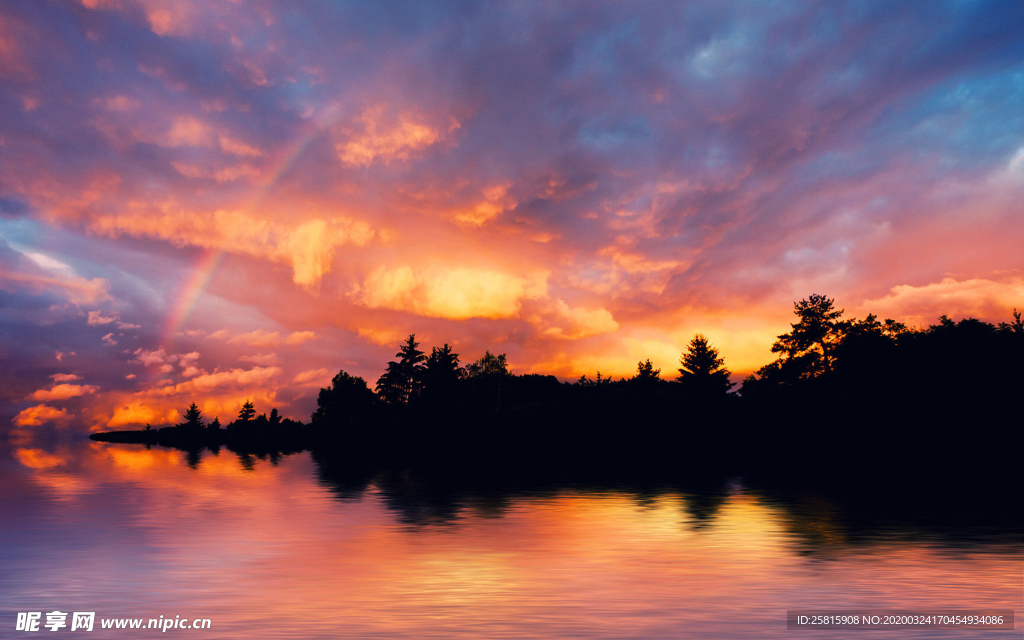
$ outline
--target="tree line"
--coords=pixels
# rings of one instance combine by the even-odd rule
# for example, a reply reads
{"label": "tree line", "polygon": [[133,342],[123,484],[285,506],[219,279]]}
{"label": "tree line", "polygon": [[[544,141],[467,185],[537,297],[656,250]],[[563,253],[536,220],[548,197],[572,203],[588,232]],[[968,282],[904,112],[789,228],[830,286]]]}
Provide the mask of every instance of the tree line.
{"label": "tree line", "polygon": [[[372,388],[364,379],[341,370],[326,388],[320,389],[311,422],[312,426],[351,425],[374,419],[401,420],[438,418],[445,415],[493,415],[561,405],[579,408],[614,404],[656,410],[681,401],[691,408],[721,411],[731,404],[794,400],[800,394],[834,392],[838,389],[874,394],[870,401],[891,400],[894,389],[918,397],[927,390],[977,393],[994,378],[1010,382],[1020,378],[1020,359],[1024,354],[1024,321],[1015,308],[1011,321],[993,325],[970,317],[956,322],[943,315],[936,324],[916,329],[891,319],[880,320],[872,313],[863,319],[847,318],[830,297],[814,294],[793,304],[797,320],[789,332],[778,336],[771,350],[778,357],[735,386],[721,353],[704,334],[695,334],[679,357],[679,368],[668,377],[648,359],[638,362],[635,375],[614,380],[600,373],[565,384],[548,375],[510,373],[505,354],[486,353],[465,366],[449,343],[424,351],[413,333],[403,342]],[[237,417],[225,427],[230,431],[262,432],[302,426],[301,422],[281,417],[277,408],[257,417],[252,401],[245,401]],[[206,424],[196,404],[192,402],[177,427],[187,430],[222,428],[218,418]]]}
{"label": "tree line", "polygon": [[1008,322],[994,324],[971,318],[956,321],[942,315],[936,324],[916,329],[890,319],[846,317],[830,297],[815,294],[794,304],[795,323],[771,345],[776,358],[736,385],[720,351],[703,334],[695,334],[680,355],[678,369],[665,374],[648,359],[638,362],[634,376],[613,379],[598,373],[565,383],[550,375],[511,373],[505,354],[489,352],[465,365],[450,343],[425,351],[412,333],[401,345],[372,388],[364,379],[341,370],[319,394],[308,425],[282,417],[276,407],[261,415],[247,399],[236,418],[223,428],[217,418],[207,424],[194,402],[177,426],[153,431],[92,434],[94,440],[176,446],[198,455],[199,448],[224,446],[242,456],[277,456],[308,449],[319,460],[330,458],[342,469],[415,468],[431,472],[562,478],[578,478],[597,470],[611,478],[656,473],[696,473],[700,469],[781,479],[792,473],[806,478],[841,477],[843,482],[884,483],[901,473],[901,482],[942,482],[954,494],[973,477],[1012,481],[1024,425],[1017,397],[1024,381],[1024,321],[1016,308]]}

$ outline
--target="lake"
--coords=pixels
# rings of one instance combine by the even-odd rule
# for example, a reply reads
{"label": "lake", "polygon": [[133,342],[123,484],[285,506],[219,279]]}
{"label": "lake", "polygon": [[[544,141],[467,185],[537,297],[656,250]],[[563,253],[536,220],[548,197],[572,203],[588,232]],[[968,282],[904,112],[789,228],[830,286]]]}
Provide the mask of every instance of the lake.
{"label": "lake", "polygon": [[4,636],[33,637],[52,633],[14,632],[17,612],[45,612],[96,611],[96,626],[88,637],[154,637],[160,630],[100,629],[101,618],[211,619],[210,630],[168,629],[168,636],[227,638],[833,638],[850,632],[786,629],[789,610],[928,611],[961,610],[1014,611],[1018,630],[932,629],[857,632],[856,638],[1020,638],[1023,548],[1019,527],[873,520],[815,493],[760,489],[738,477],[673,488],[561,484],[527,487],[435,487],[401,471],[344,479],[306,453],[265,460],[243,459],[227,451],[189,456],[179,450],[75,441],[46,448],[14,443],[0,461],[2,492],[0,607]]}

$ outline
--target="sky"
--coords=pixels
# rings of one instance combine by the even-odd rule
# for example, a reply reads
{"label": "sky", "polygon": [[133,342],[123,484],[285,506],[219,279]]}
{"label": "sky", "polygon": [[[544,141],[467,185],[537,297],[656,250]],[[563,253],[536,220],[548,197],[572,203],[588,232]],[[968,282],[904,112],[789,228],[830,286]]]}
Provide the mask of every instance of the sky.
{"label": "sky", "polygon": [[428,348],[450,342],[466,364],[489,351],[506,354],[513,373],[629,377],[647,357],[671,379],[687,342],[700,331],[717,347],[737,380],[770,361],[773,338],[788,330],[794,302],[816,292],[832,297],[848,316],[878,315],[925,327],[942,314],[1004,322],[1024,302],[1024,4],[1014,0],[929,2],[401,2],[85,0],[0,5],[0,404],[0,429],[64,428],[94,430],[174,423],[190,401],[227,422],[250,397],[258,409],[308,421],[318,391],[340,368],[373,384],[409,333]]}

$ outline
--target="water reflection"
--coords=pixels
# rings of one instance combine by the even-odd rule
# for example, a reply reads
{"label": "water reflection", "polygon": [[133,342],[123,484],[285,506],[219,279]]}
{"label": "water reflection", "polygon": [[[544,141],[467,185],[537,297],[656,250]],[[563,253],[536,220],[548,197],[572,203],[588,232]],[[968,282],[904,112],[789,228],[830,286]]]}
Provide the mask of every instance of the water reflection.
{"label": "water reflection", "polygon": [[[196,452],[91,443],[67,443],[53,448],[17,446],[0,460],[4,514],[0,552],[0,607],[12,621],[14,611],[96,610],[99,616],[193,615],[212,618],[214,627],[205,637],[358,638],[488,637],[531,638],[761,638],[794,634],[784,628],[786,609],[947,607],[1021,610],[1021,542],[1019,526],[996,518],[989,523],[892,518],[889,512],[789,487],[758,486],[738,477],[660,485],[630,484],[597,477],[571,483],[428,476],[407,471],[360,468],[357,463],[305,453],[285,455]],[[1019,632],[985,631],[985,638],[1019,637]],[[931,636],[966,639],[971,633],[942,631]],[[125,632],[96,631],[94,637],[124,637]],[[800,632],[802,638],[831,637],[828,633]],[[921,631],[898,637],[931,637]]]}

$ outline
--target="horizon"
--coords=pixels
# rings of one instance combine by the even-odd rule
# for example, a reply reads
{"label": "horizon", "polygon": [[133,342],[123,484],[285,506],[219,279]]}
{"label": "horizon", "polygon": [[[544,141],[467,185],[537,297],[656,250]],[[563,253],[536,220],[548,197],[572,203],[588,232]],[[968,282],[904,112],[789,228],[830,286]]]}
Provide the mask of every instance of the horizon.
{"label": "horizon", "polygon": [[793,302],[826,293],[850,319],[871,313],[916,327],[933,325],[941,315],[1005,323],[1024,301],[1024,37],[1024,6],[1009,1],[921,6],[779,3],[771,13],[747,3],[619,5],[353,6],[82,0],[81,4],[10,3],[0,10],[0,282],[3,431],[17,413],[34,407],[44,423],[99,430],[160,421],[200,398],[226,409],[248,399],[304,422],[339,368],[372,384],[409,333],[426,348],[452,343],[466,365],[488,352],[505,353],[514,374],[629,378],[644,359],[671,373],[694,333],[705,334],[738,380],[774,359],[770,345],[793,323]]}

